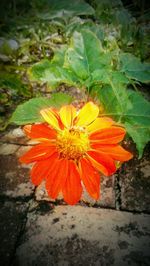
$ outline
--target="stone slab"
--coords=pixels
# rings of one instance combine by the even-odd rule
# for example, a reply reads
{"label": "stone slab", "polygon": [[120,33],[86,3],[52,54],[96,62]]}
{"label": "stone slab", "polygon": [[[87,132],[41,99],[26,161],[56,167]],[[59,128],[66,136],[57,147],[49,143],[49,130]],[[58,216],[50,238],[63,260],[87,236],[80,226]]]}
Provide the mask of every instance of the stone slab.
{"label": "stone slab", "polygon": [[[31,184],[29,176],[29,170],[30,166],[19,163],[18,159],[18,155],[19,156],[29,149],[31,147],[13,145],[14,144],[2,144],[2,146],[5,145],[5,149],[2,151],[6,150],[0,156],[0,196],[8,196],[13,198],[22,197],[29,197],[33,194],[34,190],[34,186]],[[14,146],[16,147],[17,146],[17,150],[16,148],[14,152]]]}
{"label": "stone slab", "polygon": [[0,141],[4,143],[10,143],[25,144],[28,140],[23,131],[21,127],[16,127],[18,128],[11,129],[3,133],[1,137],[0,136]]}
{"label": "stone slab", "polygon": [[[86,191],[84,187],[83,192],[81,199],[81,205],[84,201],[85,204],[90,204],[91,206],[96,205],[102,207],[106,207],[115,208],[115,189],[114,187],[115,175],[114,175],[110,177],[101,176],[100,196],[100,197],[99,201],[98,199],[97,201],[90,197],[90,196]],[[43,201],[54,202],[57,201],[49,197],[45,188],[45,183],[43,182],[36,188],[35,193],[35,197],[37,201]],[[63,197],[61,193],[60,193],[57,199],[59,200],[63,200]]]}
{"label": "stone slab", "polygon": [[9,155],[13,154],[18,150],[19,146],[14,144],[10,144],[4,143],[5,144],[1,144],[0,147],[0,155]]}
{"label": "stone slab", "polygon": [[6,266],[10,265],[13,258],[18,240],[21,232],[24,226],[26,216],[27,204],[21,204],[17,203],[9,202],[2,203],[1,201],[0,206],[0,256],[0,265],[2,266]]}
{"label": "stone slab", "polygon": [[58,206],[53,209],[45,209],[45,213],[38,210],[33,212],[28,213],[28,218],[25,233],[22,237],[20,244],[17,249],[15,259],[13,265],[30,266],[30,265],[43,266],[64,266],[80,265],[93,266],[106,265],[125,266],[130,265],[134,266],[143,265],[149,265],[150,259],[150,215],[135,214],[124,212],[89,207],[73,206]]}
{"label": "stone slab", "polygon": [[147,148],[143,156],[140,160],[136,157],[135,157],[130,161],[127,163],[123,165],[123,169],[120,174],[119,176],[120,180],[121,196],[121,210],[140,211],[150,212],[150,155],[148,147]]}
{"label": "stone slab", "polygon": [[85,190],[82,196],[82,200],[86,203],[90,203],[88,204],[94,205],[94,204],[101,207],[114,208],[115,208],[115,175],[114,175],[107,177],[102,175],[101,177],[100,192],[100,196],[99,200],[95,201],[97,200],[92,199],[86,191]]}

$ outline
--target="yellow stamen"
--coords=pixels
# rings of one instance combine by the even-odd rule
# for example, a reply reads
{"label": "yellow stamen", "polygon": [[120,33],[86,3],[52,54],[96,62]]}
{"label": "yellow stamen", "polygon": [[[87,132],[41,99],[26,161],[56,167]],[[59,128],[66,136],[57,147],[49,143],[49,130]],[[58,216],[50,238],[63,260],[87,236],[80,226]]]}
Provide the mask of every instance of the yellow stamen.
{"label": "yellow stamen", "polygon": [[85,154],[85,153],[89,148],[89,140],[88,135],[85,129],[80,127],[71,127],[73,128],[61,130],[58,134],[56,144],[61,157],[69,159],[73,159],[77,160]]}

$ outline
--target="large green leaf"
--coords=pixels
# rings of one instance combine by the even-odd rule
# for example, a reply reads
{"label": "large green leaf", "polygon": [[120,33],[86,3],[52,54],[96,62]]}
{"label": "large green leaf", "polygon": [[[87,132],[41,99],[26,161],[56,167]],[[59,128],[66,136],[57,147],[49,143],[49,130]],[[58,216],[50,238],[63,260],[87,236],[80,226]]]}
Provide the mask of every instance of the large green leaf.
{"label": "large green leaf", "polygon": [[65,59],[64,67],[69,69],[73,71],[78,77],[79,79],[86,80],[90,76],[93,71],[101,67],[102,67],[101,58],[103,51],[100,40],[92,32],[87,30],[83,30],[82,32],[74,32],[73,37],[72,35],[71,43],[69,47],[66,52]]}
{"label": "large green leaf", "polygon": [[51,88],[55,88],[59,85],[63,83],[65,83],[69,85],[73,85],[76,86],[78,82],[78,81],[75,75],[67,70],[61,67],[57,66],[52,66],[52,67],[48,69],[45,71],[45,75],[43,80],[44,82],[46,81]]}
{"label": "large green leaf", "polygon": [[128,92],[128,100],[131,103],[126,112],[126,117],[127,115],[126,121],[127,121],[131,124],[136,124],[140,125],[140,124],[146,127],[150,126],[150,102],[147,101],[141,94],[131,90],[126,92]]}
{"label": "large green leaf", "polygon": [[34,81],[44,81],[45,77],[45,72],[48,68],[49,70],[52,64],[50,60],[44,59],[46,60],[41,60],[40,62],[35,64],[30,68],[29,67],[28,74],[30,79]]}
{"label": "large green leaf", "polygon": [[111,75],[109,69],[106,67],[104,67],[100,69],[97,69],[91,73],[93,83],[97,82],[105,84],[109,84],[110,76]]}
{"label": "large green leaf", "polygon": [[102,25],[95,24],[93,21],[94,20],[89,19],[85,20],[78,17],[73,17],[65,27],[65,30],[67,37],[70,36],[68,37],[72,36],[73,32],[78,31],[76,32],[81,32],[83,30],[89,30],[95,34],[101,41],[104,41],[105,33],[104,34],[104,29]]}
{"label": "large green leaf", "polygon": [[78,81],[76,76],[70,71],[48,60],[42,60],[42,61],[34,65],[28,70],[29,78],[33,81],[35,81],[45,83],[45,82],[47,83],[49,88],[52,89],[56,88],[59,85],[63,83],[65,83],[69,85],[77,85]]}
{"label": "large green leaf", "polygon": [[[96,84],[95,82],[97,82],[98,85],[99,83],[103,88],[108,86],[105,85],[107,85],[112,88],[111,89],[112,97],[116,97],[115,98],[117,101],[117,106],[119,106],[122,114],[124,110],[124,107],[122,103],[122,97],[124,100],[127,96],[125,90],[124,84],[126,84],[128,83],[128,79],[120,72],[111,70],[106,67],[105,68],[96,70],[92,73],[92,80],[91,84],[94,85]],[[106,100],[107,104],[109,101]],[[93,84],[92,83],[93,81]],[[107,95],[106,96],[107,98]]]}
{"label": "large green leaf", "polygon": [[30,77],[32,77],[33,80],[35,80],[43,82],[47,82],[48,86],[52,89],[57,87],[59,85],[63,83],[65,83],[71,85],[76,85],[77,79],[72,73],[67,70],[63,68],[58,66],[52,65],[49,67],[41,70],[41,72],[39,71],[39,67],[40,69],[42,63],[38,63],[38,64],[33,66],[32,69],[32,73]]}
{"label": "large green leaf", "polygon": [[62,46],[54,50],[54,55],[51,61],[52,63],[58,66],[63,66],[64,62],[64,59],[65,53],[68,47],[67,45],[60,45]]}
{"label": "large green leaf", "polygon": [[94,15],[95,12],[93,8],[87,3],[83,0],[70,1],[66,0],[49,0],[45,2],[47,2],[46,9],[49,11],[45,12],[40,12],[39,17],[45,20],[45,19],[49,19],[60,18],[76,16],[83,15]]}
{"label": "large green leaf", "polygon": [[122,73],[119,71],[112,71],[111,76],[112,82],[117,85],[118,84],[128,84],[129,83],[129,79]]}
{"label": "large green leaf", "polygon": [[143,150],[148,141],[150,141],[150,103],[140,94],[133,91],[128,91],[129,98],[128,98],[131,104],[126,113],[126,116],[124,120],[124,126],[125,126],[128,133],[136,144],[137,149],[139,153],[139,157],[141,158],[143,153]]}
{"label": "large green leaf", "polygon": [[140,60],[140,59],[129,53],[121,53],[120,57],[121,67],[121,71],[125,73],[129,78],[134,79],[141,82],[146,83],[150,82],[150,64],[146,63],[142,63]]}
{"label": "large green leaf", "polygon": [[62,93],[54,93],[50,99],[44,97],[34,98],[18,106],[12,116],[10,120],[10,123],[14,123],[18,125],[24,125],[30,123],[42,122],[43,120],[42,116],[40,114],[40,110],[47,108],[53,107],[58,108],[62,106],[62,105],[69,104],[71,103],[72,99],[70,96]]}
{"label": "large green leaf", "polygon": [[143,154],[143,151],[145,146],[150,140],[150,127],[142,127],[141,125],[137,125],[136,123],[136,125],[126,122],[125,121],[124,125],[128,133],[136,144],[137,149],[139,153],[139,158],[141,158]]}
{"label": "large green leaf", "polygon": [[51,68],[51,67],[55,66],[59,67],[58,66],[62,67],[64,63],[64,57],[67,47],[66,45],[63,45],[59,48],[61,49],[56,49],[53,57],[52,60],[44,59],[37,63],[32,66],[28,71],[29,77],[31,80],[40,81],[47,81],[45,76],[45,72]]}
{"label": "large green leaf", "polygon": [[[130,108],[131,104],[129,100],[128,102],[128,95],[125,87],[120,84],[118,84],[117,89],[117,95],[115,94],[113,88],[112,89],[111,85],[104,85],[101,90],[97,90],[98,96],[103,106],[105,111],[105,115],[109,115],[112,116],[115,120],[120,122],[121,121],[123,116],[126,112],[126,110]],[[120,98],[120,102],[119,100]]]}
{"label": "large green leaf", "polygon": [[111,81],[113,84],[118,86],[118,84],[128,84],[129,82],[128,78],[122,73],[118,71],[113,71],[113,70],[108,67],[110,66],[103,66],[103,68],[102,69],[98,69],[93,72],[92,74],[92,78],[93,82],[102,82],[104,84],[110,84]]}
{"label": "large green leaf", "polygon": [[51,99],[50,98],[52,106],[56,108],[59,108],[64,105],[69,104],[72,102],[72,98],[71,96],[60,92],[61,93],[56,93],[52,94]]}
{"label": "large green leaf", "polygon": [[121,99],[121,101],[122,109],[112,89],[108,84],[107,86],[106,86],[102,89],[98,91],[98,95],[101,102],[102,103],[105,110],[105,114],[112,116],[115,120],[121,123],[125,126],[128,133],[136,144],[139,154],[140,158],[142,156],[143,150],[146,144],[150,139],[150,104],[141,94],[131,90],[127,90],[122,88],[123,87],[118,86],[118,93]]}

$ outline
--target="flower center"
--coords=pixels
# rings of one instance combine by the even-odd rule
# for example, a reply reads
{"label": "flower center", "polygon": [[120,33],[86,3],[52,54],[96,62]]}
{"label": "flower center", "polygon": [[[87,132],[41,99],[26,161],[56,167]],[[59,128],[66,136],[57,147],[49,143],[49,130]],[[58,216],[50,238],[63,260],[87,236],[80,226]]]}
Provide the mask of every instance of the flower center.
{"label": "flower center", "polygon": [[62,157],[70,159],[78,159],[84,155],[85,153],[89,148],[89,141],[87,132],[82,128],[76,128],[74,127],[70,129],[65,129],[58,133],[57,139],[57,143],[56,144],[59,152]]}

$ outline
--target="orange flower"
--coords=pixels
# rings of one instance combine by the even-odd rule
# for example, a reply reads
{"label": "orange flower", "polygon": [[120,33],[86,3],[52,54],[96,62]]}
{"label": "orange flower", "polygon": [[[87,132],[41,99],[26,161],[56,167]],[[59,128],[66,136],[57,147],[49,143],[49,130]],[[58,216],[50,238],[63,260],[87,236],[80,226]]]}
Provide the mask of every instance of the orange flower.
{"label": "orange flower", "polygon": [[90,195],[90,196],[97,200],[99,198],[100,184],[100,176],[99,171],[107,176],[112,175],[116,170],[116,165],[118,161],[126,161],[132,158],[132,154],[121,147],[118,143],[123,140],[126,132],[124,128],[115,125],[114,121],[109,118],[98,117],[99,113],[99,107],[90,101],[82,107],[78,113],[73,105],[64,106],[58,111],[51,108],[45,109],[40,112],[46,123],[41,124],[29,125],[24,127],[25,132],[28,137],[38,140],[40,143],[33,147],[24,155],[19,159],[23,163],[35,163],[31,171],[32,182],[36,185],[40,184],[42,180],[45,180],[46,188],[49,195],[53,199],[57,198],[59,192],[62,192],[64,199],[67,203],[72,205],[77,203],[80,199],[82,192],[82,182]]}

